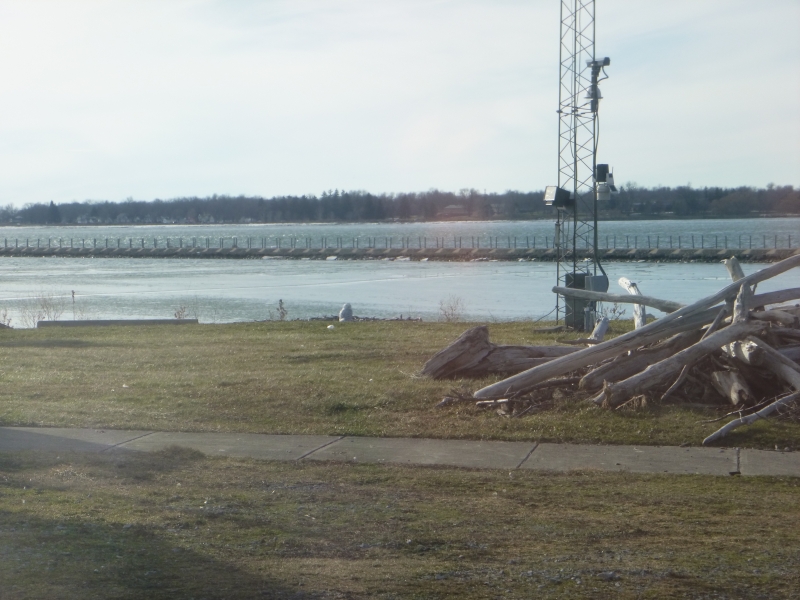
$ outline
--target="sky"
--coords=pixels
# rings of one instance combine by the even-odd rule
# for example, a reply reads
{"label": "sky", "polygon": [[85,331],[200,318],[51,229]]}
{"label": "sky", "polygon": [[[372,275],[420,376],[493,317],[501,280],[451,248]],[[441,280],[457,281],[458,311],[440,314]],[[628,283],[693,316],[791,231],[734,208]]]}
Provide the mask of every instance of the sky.
{"label": "sky", "polygon": [[[91,200],[145,200],[218,194],[265,196],[319,194],[331,188],[386,193],[471,188],[491,192],[539,190],[557,181],[559,0],[0,0],[0,205]],[[612,164],[617,181],[650,187],[659,185],[726,186],[800,185],[800,2],[796,0],[597,0],[596,55],[612,58],[601,89],[599,161]]]}

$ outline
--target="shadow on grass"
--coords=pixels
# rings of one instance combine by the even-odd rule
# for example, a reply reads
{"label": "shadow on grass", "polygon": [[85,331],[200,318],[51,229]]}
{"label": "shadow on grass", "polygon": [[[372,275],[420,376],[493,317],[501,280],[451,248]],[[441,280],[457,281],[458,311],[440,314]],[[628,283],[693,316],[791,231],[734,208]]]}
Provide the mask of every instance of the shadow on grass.
{"label": "shadow on grass", "polygon": [[[37,485],[28,500],[28,507],[11,506],[7,497],[0,512],[0,580],[4,581],[0,598],[127,598],[168,599],[181,598],[296,598],[313,599],[321,596],[300,591],[276,579],[247,572],[230,563],[181,545],[181,530],[208,526],[208,519],[198,519],[196,524],[185,517],[170,526],[151,524],[140,518],[135,523],[114,523],[93,517],[92,511],[83,508],[84,493],[92,488],[83,483],[81,494],[67,485]],[[61,457],[42,453],[0,454],[0,488],[21,487],[12,474],[32,468],[55,468],[82,471],[88,469],[105,481],[116,474],[122,480],[143,481],[171,471],[177,472],[204,457],[200,452],[173,446],[157,453],[83,456],[82,462],[72,464]],[[32,512],[37,503],[52,502],[55,493],[62,517],[48,518]]]}
{"label": "shadow on grass", "polygon": [[114,525],[93,522],[90,517],[53,520],[27,517],[16,521],[5,511],[0,516],[4,532],[5,567],[0,568],[5,580],[2,598],[170,598],[315,598],[319,596],[300,593],[283,583],[242,571],[234,565],[181,547],[170,542],[168,533],[161,534],[140,526]]}
{"label": "shadow on grass", "polygon": [[0,342],[0,347],[20,348],[24,347],[37,348],[78,348],[101,347],[109,346],[109,344],[85,341],[86,340],[13,340]]}

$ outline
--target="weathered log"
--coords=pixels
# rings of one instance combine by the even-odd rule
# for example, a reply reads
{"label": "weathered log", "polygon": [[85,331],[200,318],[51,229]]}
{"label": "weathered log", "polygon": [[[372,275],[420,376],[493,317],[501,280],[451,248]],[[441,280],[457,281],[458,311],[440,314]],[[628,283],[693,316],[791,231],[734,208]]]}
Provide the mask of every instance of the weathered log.
{"label": "weathered log", "polygon": [[592,392],[598,391],[602,388],[605,381],[612,382],[621,381],[670,356],[690,346],[698,341],[700,337],[700,332],[695,330],[676,335],[650,348],[639,349],[626,356],[596,368],[591,371],[580,380],[580,389]]}
{"label": "weathered log", "polygon": [[795,340],[800,341],[800,330],[797,330],[785,328],[779,328],[775,330],[776,335],[777,335],[784,340]]}
{"label": "weathered log", "polygon": [[757,412],[742,418],[736,419],[728,423],[718,430],[704,439],[702,444],[706,445],[723,437],[734,429],[742,426],[749,425],[758,420],[765,418],[770,414],[782,406],[787,405],[800,399],[800,392],[795,392],[772,403]]}
{"label": "weathered log", "polygon": [[761,367],[754,367],[735,359],[730,358],[724,361],[729,365],[729,367],[738,371],[744,378],[750,387],[750,389],[762,399],[771,396],[778,396],[785,388],[785,383],[770,371]]}
{"label": "weathered log", "polygon": [[685,365],[690,364],[731,342],[743,339],[757,332],[761,327],[758,323],[743,322],[733,324],[710,335],[701,341],[670,357],[650,366],[642,372],[618,383],[604,385],[603,393],[597,398],[598,402],[612,408],[621,404],[634,396],[640,395],[665,384],[681,370]]}
{"label": "weathered log", "polygon": [[451,344],[436,354],[426,362],[421,371],[421,375],[437,379],[452,377],[458,372],[470,369],[479,363],[493,349],[493,345],[489,342],[488,326],[477,326],[466,331]]}
{"label": "weathered log", "polygon": [[559,343],[570,345],[579,345],[581,346],[598,344],[599,342],[590,338],[584,338],[570,339],[563,338],[555,340]]}
{"label": "weathered log", "polygon": [[[552,387],[569,386],[576,384],[580,381],[580,377],[567,377],[563,378],[553,379],[539,384],[532,389],[527,394],[537,391],[547,389]],[[496,399],[478,402],[476,405],[487,405],[494,402],[500,403],[504,403],[519,397],[519,394],[506,399]]]}
{"label": "weathered log", "polygon": [[796,390],[800,390],[800,366],[758,338],[748,337],[744,342],[726,344],[723,349],[728,355],[732,356],[750,366],[759,366],[772,372]]}
{"label": "weathered log", "polygon": [[750,389],[743,377],[737,371],[713,371],[710,376],[711,384],[722,396],[726,398],[735,406],[746,403],[754,398]]}
{"label": "weathered log", "polygon": [[[672,385],[667,388],[667,391],[661,394],[661,400],[662,402],[678,391],[689,376],[689,372],[694,365],[694,362],[690,365],[683,365],[683,367]],[[597,402],[602,404],[603,400],[602,398]]]}
{"label": "weathered log", "polygon": [[776,310],[794,316],[800,317],[800,304],[796,304],[792,305],[784,304],[785,305],[773,306],[771,310]]}
{"label": "weathered log", "polygon": [[738,259],[733,255],[730,259],[724,259],[722,262],[727,269],[730,275],[733,282],[735,282],[741,279],[745,276]]}
{"label": "weathered log", "polygon": [[717,330],[720,326],[723,320],[728,313],[728,307],[723,307],[708,328],[703,334],[702,339],[706,338]]}
{"label": "weathered log", "polygon": [[742,285],[734,301],[733,307],[732,322],[736,323],[746,321],[749,315],[750,303],[753,294],[749,285]]}
{"label": "weathered log", "polygon": [[[695,363],[684,365],[676,380],[664,393],[661,397],[662,402],[679,389],[688,376],[690,370]],[[706,338],[718,329],[728,312],[728,307],[723,307],[719,312],[712,323],[702,335],[701,340]]]}
{"label": "weathered log", "polygon": [[[515,393],[525,393],[534,387],[539,383],[591,365],[596,365],[634,349],[654,343],[682,332],[696,330],[712,321],[717,311],[708,310],[688,317],[677,322],[670,323],[668,327],[649,329],[645,336],[638,331],[633,331],[618,337],[587,348],[580,349],[572,355],[556,358],[546,364],[538,366],[477,391],[474,395],[477,398],[493,398]],[[657,323],[651,323],[648,328]]]}
{"label": "weathered log", "polygon": [[754,295],[751,303],[753,307],[760,307],[769,305],[780,304],[800,299],[800,288],[790,288],[781,290]]}
{"label": "weathered log", "polygon": [[506,404],[510,401],[507,399],[498,399],[494,400],[480,401],[476,402],[476,407],[481,408],[489,408]]}
{"label": "weathered log", "polygon": [[774,331],[775,328],[771,326],[763,327],[763,333],[760,337],[769,345],[774,348],[780,347],[781,343],[779,338]]}
{"label": "weathered log", "polygon": [[503,346],[495,346],[480,362],[468,369],[459,371],[457,375],[461,377],[480,377],[491,374],[507,375],[515,374],[550,361],[557,357],[577,351],[577,348],[558,346],[547,347]]}
{"label": "weathered log", "polygon": [[567,297],[579,298],[589,300],[606,302],[627,303],[639,304],[657,309],[667,313],[671,313],[684,307],[686,305],[680,303],[642,295],[634,299],[629,295],[607,293],[556,286],[551,289],[555,293]]}
{"label": "weathered log", "polygon": [[[723,288],[714,294],[665,316],[641,328],[589,348],[582,349],[575,353],[566,357],[559,358],[481,389],[474,394],[476,398],[500,397],[507,393],[521,392],[530,386],[546,380],[601,361],[627,351],[713,321],[720,308],[713,311],[708,310],[719,302],[735,296],[742,284],[751,285],[775,276],[800,265],[800,253],[771,265]],[[774,302],[787,300],[772,300],[784,297],[774,293],[769,299]]]}
{"label": "weathered log", "polygon": [[800,361],[800,344],[795,346],[783,347],[778,350],[783,356],[792,361],[796,363]]}
{"label": "weathered log", "polygon": [[593,341],[598,343],[603,341],[605,335],[609,327],[609,319],[605,316],[600,319],[596,323],[595,327],[589,337]]}
{"label": "weathered log", "polygon": [[554,358],[577,352],[577,348],[558,346],[529,346],[495,345],[489,341],[488,327],[479,326],[468,330],[449,346],[439,352],[426,362],[420,374],[435,379],[441,379],[457,377],[479,377],[491,374],[513,374],[546,363]]}
{"label": "weathered log", "polygon": [[[776,276],[793,268],[800,266],[800,254],[796,254],[788,258],[773,264],[728,285],[715,294],[697,303],[690,305],[691,307],[700,306],[708,302],[712,305],[718,302],[734,296],[742,284],[751,286]],[[800,289],[796,288],[792,290],[783,290],[780,292],[773,292],[774,297],[780,297],[781,292],[785,292],[800,293]],[[771,300],[772,304],[777,301]]]}
{"label": "weathered log", "polygon": [[557,342],[572,345],[591,345],[601,343],[609,326],[609,321],[607,317],[603,317],[598,320],[592,332],[588,338],[568,339],[558,339]]}
{"label": "weathered log", "polygon": [[579,377],[563,377],[565,378],[554,379],[541,383],[534,387],[535,388],[529,391],[536,391],[552,387],[573,385],[579,383],[580,379]]}
{"label": "weathered log", "polygon": [[798,319],[796,315],[781,310],[773,309],[772,310],[762,311],[754,311],[751,313],[751,317],[758,320],[774,322],[789,326],[793,326]]}
{"label": "weathered log", "polygon": [[[646,318],[645,307],[640,303],[635,303],[633,310],[633,317],[635,329],[640,329],[646,325]],[[630,295],[636,296],[640,296],[642,295],[636,283],[632,282],[625,277],[621,277],[618,281],[619,285],[629,292]]]}

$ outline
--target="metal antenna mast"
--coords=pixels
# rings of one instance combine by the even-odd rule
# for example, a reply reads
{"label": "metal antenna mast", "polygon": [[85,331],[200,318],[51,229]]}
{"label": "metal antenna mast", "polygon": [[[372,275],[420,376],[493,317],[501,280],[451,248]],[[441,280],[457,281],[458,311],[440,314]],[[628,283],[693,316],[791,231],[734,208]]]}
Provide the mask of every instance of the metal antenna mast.
{"label": "metal antenna mast", "polygon": [[[607,183],[608,165],[597,165],[598,108],[601,97],[597,82],[605,78],[603,68],[611,63],[609,58],[595,59],[595,0],[561,0],[559,118],[558,185],[546,188],[545,202],[558,208],[554,242],[557,258],[557,285],[601,291],[608,291],[608,280],[598,259],[597,203],[599,190],[601,196],[606,196],[613,187],[613,178]],[[581,331],[594,322],[595,303],[574,299],[561,300],[558,296],[556,308],[557,321],[563,316],[566,325]],[[578,252],[586,249],[587,259],[579,261]],[[598,190],[599,183],[605,185]]]}

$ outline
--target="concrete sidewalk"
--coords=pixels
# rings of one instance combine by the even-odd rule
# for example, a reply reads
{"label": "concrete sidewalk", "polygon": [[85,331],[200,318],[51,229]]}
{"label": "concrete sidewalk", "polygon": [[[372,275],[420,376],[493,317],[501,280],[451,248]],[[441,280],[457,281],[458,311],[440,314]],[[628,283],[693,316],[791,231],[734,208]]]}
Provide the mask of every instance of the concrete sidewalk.
{"label": "concrete sidewalk", "polygon": [[800,477],[800,452],[778,452],[729,448],[635,446],[605,446],[519,442],[421,439],[218,433],[195,433],[49,428],[0,427],[0,452],[31,450],[93,452],[155,451],[174,445],[195,449],[207,455],[245,457],[268,460],[298,461],[304,460],[444,466],[512,470],[516,469],[557,471],[590,470],[648,473]]}

